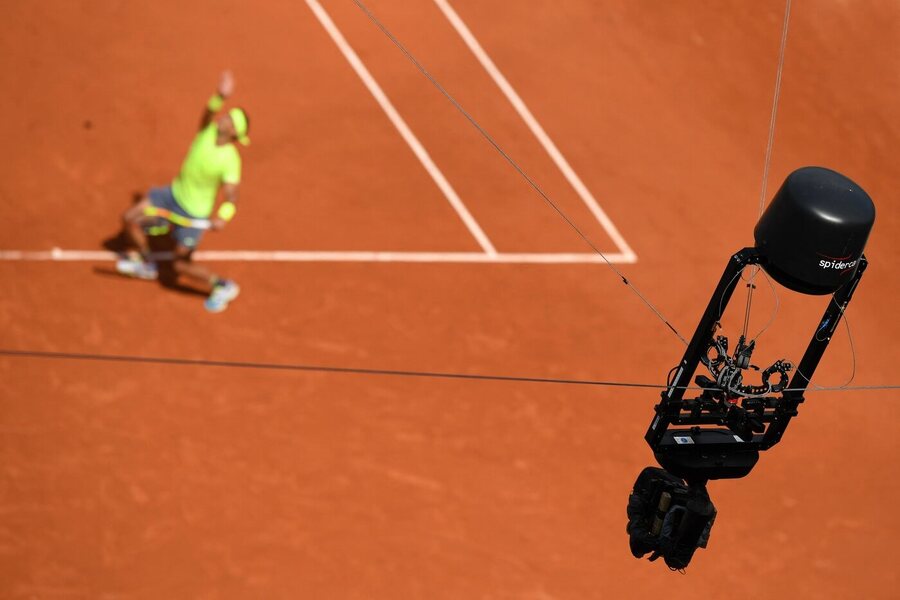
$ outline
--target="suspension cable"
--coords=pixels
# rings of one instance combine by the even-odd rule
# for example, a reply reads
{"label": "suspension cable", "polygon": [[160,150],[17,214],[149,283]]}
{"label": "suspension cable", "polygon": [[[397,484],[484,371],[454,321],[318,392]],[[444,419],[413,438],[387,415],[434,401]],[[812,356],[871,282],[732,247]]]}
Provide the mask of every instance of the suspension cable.
{"label": "suspension cable", "polygon": [[494,139],[426,69],[415,57],[360,0],[353,0],[359,8],[440,92],[470,123],[484,138],[525,180],[541,197],[581,238],[597,254],[603,259],[606,264],[675,335],[687,346],[687,341],[665,317],[622,273],[589,238],[518,164],[515,160],[510,157]]}
{"label": "suspension cable", "polygon": [[[346,374],[430,378],[487,381],[535,383],[625,388],[668,389],[666,385],[644,383],[622,382],[582,379],[554,378],[422,371],[381,369],[281,363],[267,363],[246,361],[195,359],[172,357],[159,357],[111,354],[101,354],[4,349],[0,349],[0,357],[57,360],[75,360],[157,365],[207,367],[238,369],[272,370],[336,374]],[[812,391],[868,391],[900,389],[900,385],[865,385],[850,387],[814,387]],[[703,390],[695,386],[679,386],[680,390]],[[783,391],[803,391],[807,388],[791,388]]]}
{"label": "suspension cable", "polygon": [[[792,0],[786,0],[781,39],[780,43],[773,101],[772,105],[764,163],[759,202],[757,220],[762,216],[767,194],[767,188],[776,128],[777,114],[781,88],[783,70],[787,41]],[[749,324],[749,318],[755,279],[761,269],[757,264],[753,270],[748,283],[748,294],[745,315],[744,336]]]}
{"label": "suspension cable", "polygon": [[788,32],[791,7],[792,0],[786,0],[782,33],[779,52],[773,103],[771,112],[767,144],[764,163],[764,167],[759,202],[758,217],[762,217],[767,191],[767,184],[769,173],[776,126],[777,112],[779,102]]}

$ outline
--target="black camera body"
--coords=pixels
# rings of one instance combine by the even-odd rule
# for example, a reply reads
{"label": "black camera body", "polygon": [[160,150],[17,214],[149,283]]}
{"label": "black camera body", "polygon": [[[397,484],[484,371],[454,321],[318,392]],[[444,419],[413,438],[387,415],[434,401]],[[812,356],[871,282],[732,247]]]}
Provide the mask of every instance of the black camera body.
{"label": "black camera body", "polygon": [[706,547],[716,515],[716,510],[709,497],[704,486],[690,487],[679,478],[662,469],[647,466],[639,476],[629,498],[627,512],[629,520],[626,530],[629,534],[632,554],[638,559],[649,553],[651,562],[662,556],[669,569],[680,570],[687,567],[696,549]]}

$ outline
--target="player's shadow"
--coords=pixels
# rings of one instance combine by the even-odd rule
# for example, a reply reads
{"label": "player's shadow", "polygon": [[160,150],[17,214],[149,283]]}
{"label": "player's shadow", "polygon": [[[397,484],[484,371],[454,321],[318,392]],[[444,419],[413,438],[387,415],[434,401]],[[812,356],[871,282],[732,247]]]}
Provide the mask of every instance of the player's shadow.
{"label": "player's shadow", "polygon": [[[171,260],[157,261],[159,276],[157,282],[164,288],[173,291],[192,295],[207,296],[208,292],[179,282],[179,278],[173,267]],[[104,249],[121,255],[132,247],[124,231],[120,231],[104,240],[100,244]],[[152,253],[173,253],[176,245],[174,239],[169,235],[162,235],[158,236],[148,236],[148,242]],[[94,266],[93,270],[96,275],[136,281],[142,281],[126,275],[120,274],[115,268]],[[141,193],[136,193],[133,198],[136,203],[141,197]]]}

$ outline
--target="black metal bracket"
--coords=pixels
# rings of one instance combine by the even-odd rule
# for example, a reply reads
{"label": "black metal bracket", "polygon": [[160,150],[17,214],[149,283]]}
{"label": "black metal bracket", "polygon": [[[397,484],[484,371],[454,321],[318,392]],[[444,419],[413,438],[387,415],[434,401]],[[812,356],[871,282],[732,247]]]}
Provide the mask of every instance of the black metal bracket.
{"label": "black metal bracket", "polygon": [[868,263],[862,255],[852,278],[834,293],[787,388],[780,395],[763,398],[745,398],[740,407],[736,405],[726,410],[710,398],[708,390],[695,399],[684,400],[684,395],[715,334],[716,329],[739,281],[742,269],[755,264],[765,266],[765,260],[754,247],[741,249],[730,258],[681,360],[655,408],[655,415],[644,437],[663,468],[689,482],[704,483],[709,479],[735,478],[747,475],[758,460],[758,453],[777,444],[804,398],[803,394],[819,363]]}

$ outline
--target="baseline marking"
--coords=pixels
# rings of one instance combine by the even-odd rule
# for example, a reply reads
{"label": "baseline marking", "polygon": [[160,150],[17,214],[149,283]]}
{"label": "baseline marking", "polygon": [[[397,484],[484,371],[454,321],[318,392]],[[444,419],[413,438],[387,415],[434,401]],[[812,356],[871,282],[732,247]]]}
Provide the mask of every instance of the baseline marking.
{"label": "baseline marking", "polygon": [[496,250],[488,238],[433,160],[396,110],[381,88],[336,26],[328,14],[317,0],[306,0],[307,4],[380,106],[463,221],[470,232],[487,255],[497,255]]}
{"label": "baseline marking", "polygon": [[615,244],[622,255],[630,258],[627,262],[635,262],[637,257],[588,189],[541,126],[518,94],[496,66],[464,22],[446,0],[434,0],[438,7],[460,35],[466,44],[512,105],[570,184]]}
{"label": "baseline marking", "polygon": [[[194,252],[193,257],[198,260],[208,261],[259,262],[369,262],[392,263],[471,263],[516,264],[590,264],[605,263],[602,257],[593,253],[498,253],[490,254],[479,252],[402,252],[356,251],[227,251],[207,250]],[[110,251],[70,250],[55,248],[48,251],[0,250],[0,261],[100,262],[113,261],[120,256]],[[618,263],[635,263],[635,255],[607,254],[607,261]],[[158,253],[153,256],[159,260],[172,259],[171,253]]]}

